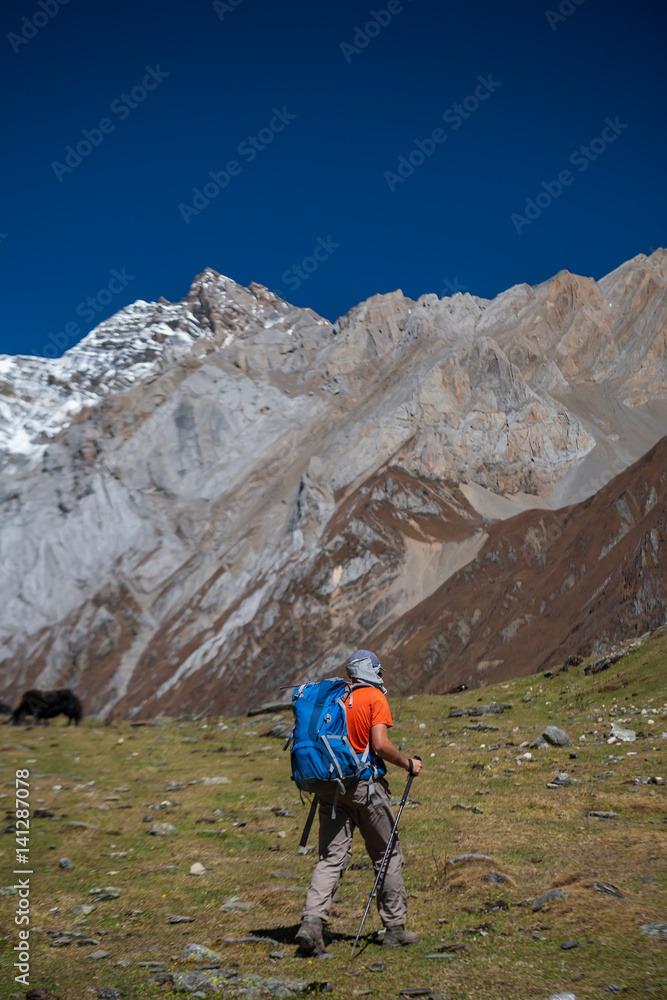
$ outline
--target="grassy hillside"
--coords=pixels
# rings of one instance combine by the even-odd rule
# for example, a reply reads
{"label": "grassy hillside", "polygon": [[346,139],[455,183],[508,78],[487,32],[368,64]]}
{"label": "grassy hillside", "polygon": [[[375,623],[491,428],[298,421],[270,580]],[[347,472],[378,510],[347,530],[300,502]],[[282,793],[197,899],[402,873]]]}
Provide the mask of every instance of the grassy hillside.
{"label": "grassy hillside", "polygon": [[[356,837],[353,858],[333,907],[331,961],[299,957],[292,942],[315,857],[296,853],[306,811],[290,778],[288,758],[267,717],[161,721],[147,727],[85,720],[78,729],[57,720],[47,728],[2,728],[0,740],[6,825],[13,821],[15,768],[31,769],[31,809],[45,809],[53,816],[31,819],[31,987],[46,987],[64,1000],[88,1000],[101,987],[118,987],[130,998],[176,996],[172,984],[158,984],[141,962],[159,962],[168,972],[197,967],[179,960],[185,945],[194,941],[222,953],[222,966],[248,973],[331,982],[331,997],[396,997],[402,989],[424,987],[457,1000],[537,1000],[568,990],[582,1000],[614,995],[610,984],[632,991],[631,996],[667,995],[667,940],[641,934],[641,924],[667,920],[667,808],[665,785],[634,780],[667,776],[667,629],[663,628],[606,670],[586,677],[583,664],[551,677],[538,675],[459,695],[390,698],[394,711],[394,739],[424,758],[424,773],[413,784],[413,800],[400,821],[412,927],[421,934],[419,945],[398,951],[385,949],[370,934],[380,926],[374,908],[366,924],[363,948],[351,962],[350,950],[372,882],[361,840]],[[2,897],[2,997],[25,996],[26,989],[13,982],[16,893]],[[550,724],[563,728],[573,741],[573,747],[537,749],[520,746]],[[0,837],[2,884],[13,884],[15,833]],[[493,701],[509,705],[501,714],[449,718],[450,709],[487,705]],[[607,744],[612,720],[643,735],[633,743]],[[82,932],[92,943],[52,947],[53,931]],[[566,894],[533,911],[534,900],[554,886]],[[172,836],[148,835],[156,820],[176,826]],[[121,890],[117,898],[95,900],[89,891],[95,887]],[[391,793],[401,795],[406,775],[391,769]],[[573,785],[548,789],[556,771],[566,771]],[[225,942],[225,937],[266,936],[278,942]],[[219,908],[232,897],[253,907],[225,912]],[[616,812],[616,819],[591,818],[588,811]],[[74,906],[93,903],[90,914],[73,913]],[[452,862],[466,852],[490,857]],[[176,915],[195,918],[191,923],[168,923]],[[189,874],[195,861],[206,867],[202,875]],[[477,732],[464,727],[479,724],[498,728]],[[438,952],[446,944],[465,946],[460,951]],[[72,870],[58,866],[63,855],[72,860]],[[109,957],[87,957],[102,949]],[[228,779],[204,784],[203,777]],[[527,751],[534,759],[516,762]]]}

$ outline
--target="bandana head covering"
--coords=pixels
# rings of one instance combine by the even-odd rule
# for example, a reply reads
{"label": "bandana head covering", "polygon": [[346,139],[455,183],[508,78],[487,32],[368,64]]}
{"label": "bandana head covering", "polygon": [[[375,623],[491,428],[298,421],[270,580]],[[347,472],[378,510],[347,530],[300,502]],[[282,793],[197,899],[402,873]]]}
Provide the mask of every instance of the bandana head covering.
{"label": "bandana head covering", "polygon": [[349,658],[347,666],[347,671],[351,679],[366,684],[376,687],[386,694],[387,690],[382,682],[381,675],[383,669],[377,656],[369,650],[361,649],[353,653]]}

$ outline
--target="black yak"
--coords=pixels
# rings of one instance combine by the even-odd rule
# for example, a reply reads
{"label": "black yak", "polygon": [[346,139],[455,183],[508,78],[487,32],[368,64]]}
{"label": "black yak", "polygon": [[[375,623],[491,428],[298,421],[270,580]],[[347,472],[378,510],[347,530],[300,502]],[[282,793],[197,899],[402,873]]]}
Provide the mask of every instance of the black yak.
{"label": "black yak", "polygon": [[13,724],[19,724],[26,715],[32,715],[37,723],[43,719],[46,725],[48,719],[63,714],[68,717],[68,726],[73,719],[77,726],[83,715],[82,704],[76,695],[69,689],[62,689],[54,691],[43,691],[32,689],[24,693],[19,705],[12,713]]}

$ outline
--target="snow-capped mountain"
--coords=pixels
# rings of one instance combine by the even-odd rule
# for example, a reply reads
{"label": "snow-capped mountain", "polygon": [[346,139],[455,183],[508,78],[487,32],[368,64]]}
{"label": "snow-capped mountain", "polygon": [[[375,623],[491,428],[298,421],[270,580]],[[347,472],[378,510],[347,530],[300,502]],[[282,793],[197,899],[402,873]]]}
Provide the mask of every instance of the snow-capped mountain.
{"label": "snow-capped mountain", "polygon": [[182,303],[135,303],[104,322],[58,360],[0,356],[0,600],[0,660],[7,687],[74,685],[93,711],[120,713],[239,706],[248,691],[267,693],[299,673],[333,668],[346,648],[392,633],[386,661],[402,642],[390,629],[431,597],[482,552],[493,524],[534,508],[547,519],[556,508],[585,501],[651,449],[667,431],[667,253],[635,257],[599,282],[563,272],[539,286],[518,285],[489,301],[468,294],[410,300],[398,292],[374,296],[332,324],[307,309],[295,308],[258,284],[244,288],[208,269],[197,278]]}

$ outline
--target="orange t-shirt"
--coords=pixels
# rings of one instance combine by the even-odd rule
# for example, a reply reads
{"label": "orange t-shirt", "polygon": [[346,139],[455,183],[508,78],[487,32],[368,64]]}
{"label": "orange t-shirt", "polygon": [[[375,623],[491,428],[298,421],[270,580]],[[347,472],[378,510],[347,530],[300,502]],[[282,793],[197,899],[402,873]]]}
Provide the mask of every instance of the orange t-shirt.
{"label": "orange t-shirt", "polygon": [[372,726],[379,724],[384,724],[391,728],[393,723],[389,706],[386,697],[379,689],[369,686],[351,691],[352,705],[350,709],[350,697],[345,702],[350,741],[357,753],[363,753],[368,745]]}

